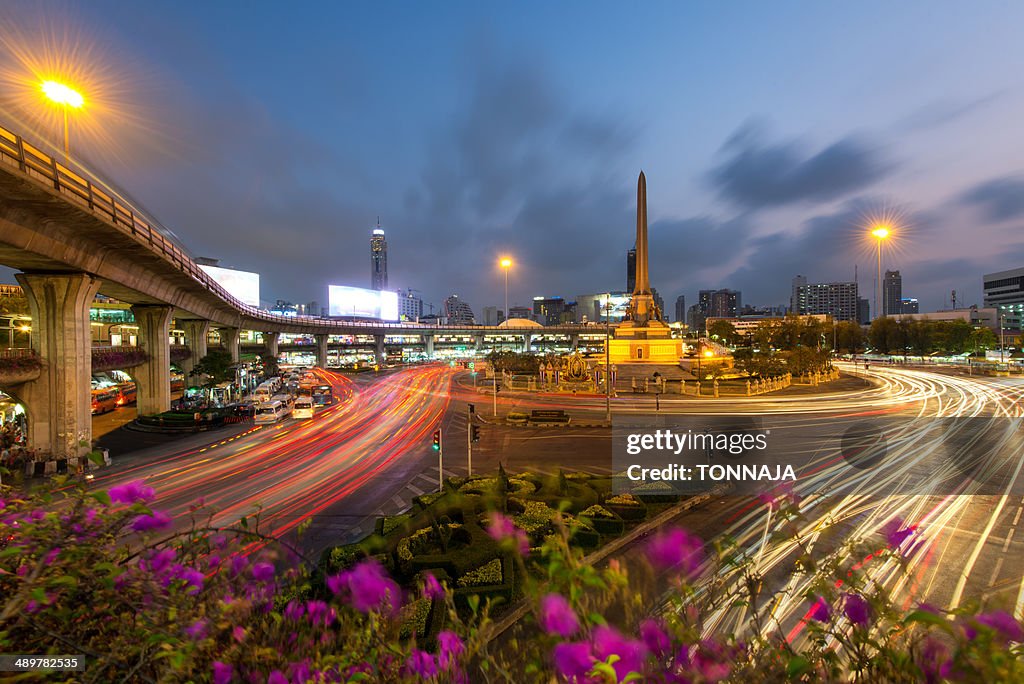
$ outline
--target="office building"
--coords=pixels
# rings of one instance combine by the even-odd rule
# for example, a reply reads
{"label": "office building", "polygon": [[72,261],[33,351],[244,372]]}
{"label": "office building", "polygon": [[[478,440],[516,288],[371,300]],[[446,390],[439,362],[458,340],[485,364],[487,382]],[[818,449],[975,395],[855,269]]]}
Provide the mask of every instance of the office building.
{"label": "office building", "polygon": [[915,298],[902,298],[901,303],[900,312],[903,314],[916,314],[920,312],[919,301]]}
{"label": "office building", "polygon": [[559,325],[562,321],[562,315],[565,310],[565,301],[560,297],[535,297],[533,301],[533,320],[543,325]]}
{"label": "office building", "polygon": [[485,306],[483,309],[483,325],[492,326],[498,326],[504,319],[504,312],[495,306]]}
{"label": "office building", "polygon": [[370,288],[376,290],[386,290],[388,286],[387,259],[387,243],[384,232],[380,227],[378,219],[378,225],[373,231],[370,242],[371,254],[371,284]]}
{"label": "office building", "polygon": [[533,320],[532,315],[532,309],[528,307],[518,306],[510,306],[508,319],[518,319]]}
{"label": "office building", "polygon": [[423,317],[423,303],[421,298],[414,293],[417,292],[411,289],[404,290],[398,290],[398,299],[399,319],[403,321],[417,322]]}
{"label": "office building", "polygon": [[882,314],[888,316],[902,313],[902,278],[899,270],[890,271],[886,270],[882,286]]}
{"label": "office building", "polygon": [[686,322],[691,332],[699,332],[703,333],[705,329],[707,317],[700,304],[694,304],[688,309]]}
{"label": "office building", "polygon": [[856,322],[861,325],[869,325],[871,321],[870,314],[870,303],[868,299],[863,297],[857,297],[857,307]]}
{"label": "office building", "polygon": [[453,294],[445,300],[445,314],[448,324],[453,325],[471,325],[475,324],[475,320],[474,315],[469,304],[464,301],[460,300],[457,294]]}
{"label": "office building", "polygon": [[665,310],[664,301],[663,297],[658,293],[657,289],[652,287],[651,292],[652,298],[658,310],[662,314],[663,318],[667,318],[667,314]]}
{"label": "office building", "polygon": [[637,252],[635,247],[627,251],[627,271],[626,292],[631,293],[634,291],[636,282],[636,260]]}
{"label": "office building", "polygon": [[683,295],[679,295],[676,300],[675,305],[675,311],[674,322],[687,323],[686,315],[685,296]]}
{"label": "office building", "polygon": [[806,277],[798,276],[793,279],[792,288],[790,313],[798,315],[830,315],[837,321],[858,321],[858,287],[857,282],[808,283]]}
{"label": "office building", "polygon": [[1021,322],[1024,315],[1024,267],[983,275],[984,301],[984,307],[998,307],[999,315],[1004,318],[1003,323],[1005,329],[1016,331],[1021,330]]}

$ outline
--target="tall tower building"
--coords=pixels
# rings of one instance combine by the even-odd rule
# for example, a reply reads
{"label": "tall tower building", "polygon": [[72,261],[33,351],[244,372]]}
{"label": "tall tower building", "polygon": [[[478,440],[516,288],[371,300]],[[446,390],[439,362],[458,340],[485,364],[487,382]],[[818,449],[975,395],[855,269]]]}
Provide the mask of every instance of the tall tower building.
{"label": "tall tower building", "polygon": [[630,293],[634,291],[636,283],[636,267],[637,251],[635,247],[627,251],[627,284],[626,291]]}
{"label": "tall tower building", "polygon": [[680,323],[684,323],[687,321],[686,316],[685,295],[679,295],[676,300],[675,305],[675,322]]}
{"label": "tall tower building", "polygon": [[894,315],[902,314],[902,278],[899,270],[891,271],[886,270],[883,285],[882,316]]}
{"label": "tall tower building", "polygon": [[371,289],[378,290],[386,290],[388,286],[387,263],[387,243],[384,232],[380,227],[379,220],[376,227],[373,231],[370,242],[371,254]]}

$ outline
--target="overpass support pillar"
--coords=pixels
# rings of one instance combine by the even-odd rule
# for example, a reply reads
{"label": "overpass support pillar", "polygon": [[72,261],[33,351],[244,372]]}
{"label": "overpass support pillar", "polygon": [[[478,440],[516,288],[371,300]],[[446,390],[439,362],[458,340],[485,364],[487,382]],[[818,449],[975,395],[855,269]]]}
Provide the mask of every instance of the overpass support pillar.
{"label": "overpass support pillar", "polygon": [[532,344],[532,335],[527,332],[524,336],[524,347],[523,351],[529,354]]}
{"label": "overpass support pillar", "polygon": [[326,369],[327,365],[328,351],[328,334],[315,334],[316,346],[316,363],[319,368]]}
{"label": "overpass support pillar", "polygon": [[374,337],[374,348],[375,360],[378,365],[382,367],[386,364],[387,356],[386,358],[385,335],[381,334],[376,334]]}
{"label": "overpass support pillar", "polygon": [[136,369],[135,376],[137,387],[137,407],[139,415],[151,415],[170,410],[170,357],[169,334],[170,324],[174,307],[157,305],[151,306],[138,305],[131,308],[139,329],[139,345],[150,358]]}
{"label": "overpass support pillar", "polygon": [[239,335],[239,329],[235,327],[222,327],[218,329],[221,338],[221,342],[225,349],[230,355],[233,363],[238,363],[240,358]]}
{"label": "overpass support pillar", "polygon": [[210,322],[205,320],[188,319],[183,321],[182,327],[185,332],[187,343],[191,352],[190,357],[179,364],[186,377],[185,381],[187,387],[194,367],[208,352],[208,335],[210,327]]}
{"label": "overpass support pillar", "polygon": [[434,335],[423,335],[422,337],[425,349],[425,352],[427,359],[434,359]]}
{"label": "overpass support pillar", "polygon": [[483,350],[485,341],[485,335],[474,335],[474,347],[475,351],[479,353]]}
{"label": "overpass support pillar", "polygon": [[280,333],[274,332],[269,332],[271,333],[264,332],[263,337],[265,348],[265,353],[270,356],[272,356],[275,360],[278,358],[279,350],[279,339]]}
{"label": "overpass support pillar", "polygon": [[578,333],[574,333],[569,335],[569,345],[571,350],[577,350],[579,347],[580,337]]}
{"label": "overpass support pillar", "polygon": [[28,440],[29,446],[59,458],[77,457],[89,450],[79,443],[92,444],[91,393],[91,330],[89,314],[90,306],[100,286],[100,281],[87,274],[34,274],[20,273],[15,276],[23,288],[29,303],[32,321],[31,344],[44,363],[40,378],[26,384],[21,395],[28,409]]}

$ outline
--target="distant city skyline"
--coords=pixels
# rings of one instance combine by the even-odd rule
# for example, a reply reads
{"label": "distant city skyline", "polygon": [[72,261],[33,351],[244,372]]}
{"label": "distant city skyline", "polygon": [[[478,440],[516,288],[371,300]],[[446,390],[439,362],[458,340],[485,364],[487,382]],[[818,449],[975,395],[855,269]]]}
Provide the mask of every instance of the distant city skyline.
{"label": "distant city skyline", "polygon": [[[701,288],[756,292],[758,305],[784,303],[794,273],[818,282],[849,282],[858,266],[861,293],[872,291],[873,245],[865,236],[871,216],[887,209],[901,214],[883,254],[882,270],[899,270],[923,312],[943,308],[955,288],[960,305],[982,304],[982,275],[1024,265],[1024,139],[1009,135],[1024,111],[1024,88],[1016,78],[1024,59],[1016,28],[1024,23],[1024,5],[860,2],[856,6],[694,5],[654,1],[638,9],[600,1],[585,8],[526,2],[507,7],[458,2],[439,8],[402,5],[391,8],[316,2],[243,13],[218,3],[97,0],[87,5],[13,0],[0,23],[0,118],[60,149],[59,121],[37,101],[32,69],[73,54],[86,102],[71,128],[74,154],[146,207],[195,254],[217,254],[225,265],[259,273],[267,300],[323,300],[328,282],[366,286],[365,241],[378,213],[388,232],[390,285],[421,290],[423,301],[440,306],[451,292],[470,293],[477,308],[504,304],[499,256],[510,255],[509,301],[525,306],[535,297],[619,290],[634,212],[633,181],[641,167],[649,177],[651,286],[694,303]],[[864,45],[899,45],[899,50],[863,50]]]}

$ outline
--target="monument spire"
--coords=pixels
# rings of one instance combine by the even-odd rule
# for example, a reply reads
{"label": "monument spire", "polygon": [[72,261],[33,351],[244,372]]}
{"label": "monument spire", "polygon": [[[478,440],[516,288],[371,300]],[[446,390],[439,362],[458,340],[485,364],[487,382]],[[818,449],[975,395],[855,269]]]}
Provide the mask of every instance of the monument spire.
{"label": "monument spire", "polygon": [[636,281],[633,294],[650,294],[650,288],[648,268],[647,212],[646,181],[645,175],[641,169],[638,180],[637,195],[636,264]]}

